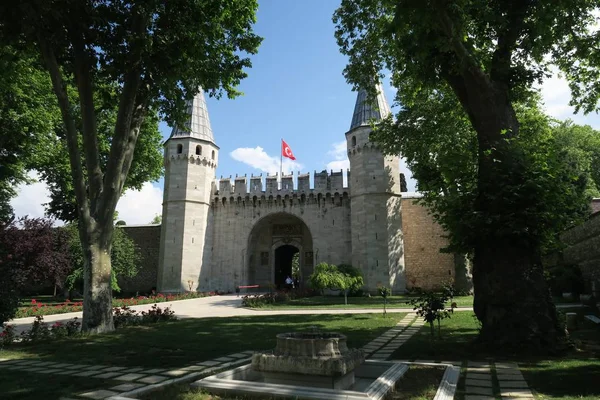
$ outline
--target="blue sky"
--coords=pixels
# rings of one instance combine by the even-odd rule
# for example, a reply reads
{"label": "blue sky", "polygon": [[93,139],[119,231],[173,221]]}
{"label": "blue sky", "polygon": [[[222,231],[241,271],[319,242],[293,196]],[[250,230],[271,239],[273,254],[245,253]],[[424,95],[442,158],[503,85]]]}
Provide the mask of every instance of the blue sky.
{"label": "blue sky", "polygon": [[[344,135],[350,124],[356,97],[342,75],[347,59],[340,54],[334,36],[333,13],[339,4],[339,0],[259,0],[258,20],[254,30],[264,39],[257,55],[252,57],[253,66],[239,88],[245,95],[234,100],[206,98],[215,140],[220,149],[217,177],[239,174],[255,174],[279,171],[280,138],[284,138],[292,149],[297,159],[295,164],[284,163],[284,167],[311,173],[315,170],[348,168]],[[142,191],[128,191],[122,197],[117,208],[120,218],[131,224],[147,224],[153,216],[161,213],[163,179],[158,182],[144,184]],[[566,81],[555,74],[540,88],[549,114],[560,119],[570,118],[581,124],[588,124],[600,130],[600,119],[598,115],[573,115],[573,109],[568,104],[571,95]],[[47,188],[42,182],[17,188],[19,195],[11,202],[17,215],[43,216],[44,212],[43,204],[49,201]],[[388,101],[392,105],[395,92],[385,80],[383,85]],[[166,140],[172,129],[161,123],[161,131]],[[414,190],[414,183],[408,174],[409,190]]]}
{"label": "blue sky", "polygon": [[[226,99],[207,99],[209,112],[215,140],[221,149],[217,177],[239,174],[274,172],[278,171],[280,142],[281,137],[290,145],[297,159],[295,164],[286,162],[286,167],[305,172],[320,171],[328,167],[341,167],[343,163],[330,163],[345,157],[339,144],[344,141],[344,134],[350,126],[356,95],[341,74],[347,60],[339,52],[334,36],[334,26],[331,19],[338,2],[329,0],[313,0],[295,1],[265,0],[260,2],[255,30],[264,40],[257,55],[252,57],[253,67],[247,71],[249,75],[242,83],[240,88],[244,95],[233,100]],[[166,139],[170,133],[170,128],[163,124],[161,130]],[[268,156],[276,159],[275,170]],[[387,96],[391,103],[394,94],[390,91]]]}

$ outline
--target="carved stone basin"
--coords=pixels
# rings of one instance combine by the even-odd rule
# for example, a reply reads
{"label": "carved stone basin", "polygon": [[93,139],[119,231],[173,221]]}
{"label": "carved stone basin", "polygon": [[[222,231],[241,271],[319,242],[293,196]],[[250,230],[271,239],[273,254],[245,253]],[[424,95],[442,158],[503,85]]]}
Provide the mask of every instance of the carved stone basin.
{"label": "carved stone basin", "polygon": [[307,357],[339,357],[344,354],[348,353],[347,338],[345,335],[337,333],[283,333],[276,336],[276,347],[273,354],[280,356]]}
{"label": "carved stone basin", "polygon": [[276,336],[276,348],[271,352],[255,353],[252,358],[252,369],[263,373],[266,382],[273,383],[288,383],[293,382],[297,385],[299,380],[307,379],[313,385],[317,384],[322,387],[339,388],[345,388],[354,383],[354,375],[353,370],[364,361],[364,351],[356,349],[348,349],[345,335],[338,333],[283,333]]}

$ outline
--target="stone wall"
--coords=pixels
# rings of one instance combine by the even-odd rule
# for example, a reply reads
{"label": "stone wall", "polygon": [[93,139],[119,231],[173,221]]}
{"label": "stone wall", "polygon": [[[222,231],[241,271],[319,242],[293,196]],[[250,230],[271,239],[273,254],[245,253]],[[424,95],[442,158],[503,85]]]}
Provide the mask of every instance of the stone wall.
{"label": "stone wall", "polygon": [[[214,239],[209,251],[210,266],[204,266],[199,283],[202,290],[218,290],[233,291],[236,285],[258,284],[251,279],[257,279],[250,271],[250,261],[257,262],[261,252],[268,250],[268,246],[264,248],[253,248],[249,241],[260,221],[269,218],[269,225],[277,220],[278,215],[294,219],[308,228],[310,248],[302,248],[304,252],[312,252],[312,266],[306,266],[305,275],[309,274],[316,263],[323,262],[338,264],[351,262],[350,207],[349,193],[311,193],[307,195],[250,196],[234,198],[218,197],[213,201],[209,215],[210,221],[207,234]],[[271,236],[264,240],[274,240]],[[272,269],[272,262],[268,262]]]}
{"label": "stone wall", "polygon": [[561,236],[561,240],[566,246],[563,252],[563,262],[569,264],[577,264],[581,269],[586,285],[586,290],[590,290],[594,286],[595,290],[600,292],[600,213],[596,212],[586,222],[570,229],[564,232]]}
{"label": "stone wall", "polygon": [[440,249],[448,245],[447,239],[443,237],[444,232],[441,226],[435,222],[424,206],[418,204],[415,196],[403,194],[402,207],[402,224],[403,228],[407,287],[419,287],[423,289],[430,289],[439,288],[444,281],[454,280],[455,274],[454,254],[441,253]]}
{"label": "stone wall", "polygon": [[138,292],[141,294],[149,293],[154,287],[156,289],[159,258],[160,235],[161,225],[159,224],[152,225],[128,226],[123,226],[116,229],[124,229],[127,236],[131,238],[139,249],[141,254],[141,260],[138,274],[132,278],[120,278],[118,281],[122,294],[134,294]]}

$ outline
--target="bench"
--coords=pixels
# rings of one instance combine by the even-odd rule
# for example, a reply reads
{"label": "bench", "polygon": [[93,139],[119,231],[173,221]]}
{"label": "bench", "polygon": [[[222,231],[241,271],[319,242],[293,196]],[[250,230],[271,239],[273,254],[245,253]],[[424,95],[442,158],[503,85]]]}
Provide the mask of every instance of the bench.
{"label": "bench", "polygon": [[600,318],[597,317],[593,315],[586,315],[585,318],[586,319],[596,324],[599,324],[600,322]]}
{"label": "bench", "polygon": [[255,288],[253,289],[259,288],[259,285],[240,285],[236,287],[236,291],[238,298],[240,293],[241,289],[246,289]]}

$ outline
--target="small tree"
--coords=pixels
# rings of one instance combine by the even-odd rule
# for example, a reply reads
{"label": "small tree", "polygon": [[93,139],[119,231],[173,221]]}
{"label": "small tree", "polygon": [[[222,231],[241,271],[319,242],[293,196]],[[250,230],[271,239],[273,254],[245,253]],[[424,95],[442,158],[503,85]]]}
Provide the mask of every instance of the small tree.
{"label": "small tree", "polygon": [[387,302],[387,298],[391,293],[391,289],[385,286],[378,286],[378,292],[381,297],[383,297],[384,301],[384,315],[388,314],[387,313],[386,306]]}
{"label": "small tree", "polygon": [[349,290],[357,290],[364,285],[364,280],[358,269],[350,266],[344,266],[343,269],[345,272],[341,271],[336,265],[324,263],[320,263],[315,268],[313,274],[309,277],[309,281],[312,287],[319,290],[329,289],[343,291],[345,299],[345,303],[347,306],[347,295]]}
{"label": "small tree", "polygon": [[438,335],[440,335],[441,328],[440,320],[446,318],[450,318],[450,310],[445,309],[445,304],[449,298],[449,293],[445,291],[438,293],[431,291],[425,291],[417,298],[412,299],[407,303],[413,306],[413,310],[416,310],[417,315],[423,317],[425,322],[430,323],[431,336],[434,336],[434,322],[438,320]]}

